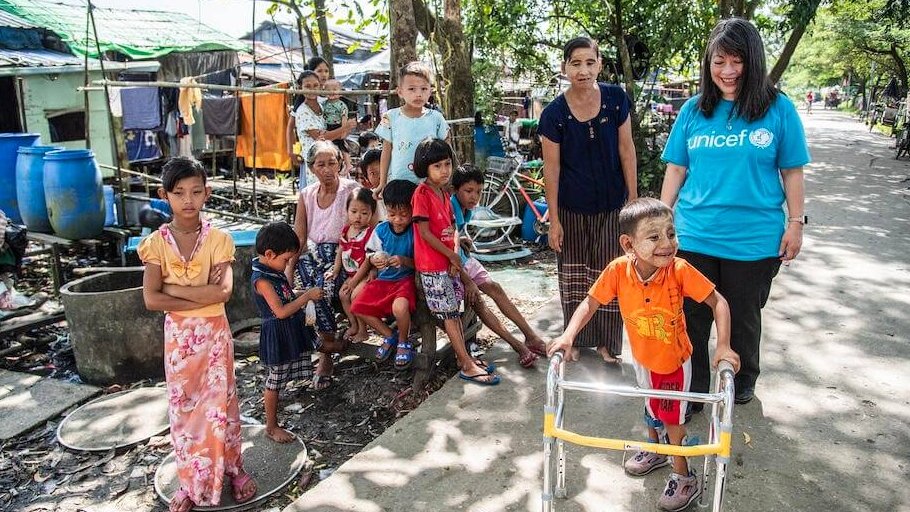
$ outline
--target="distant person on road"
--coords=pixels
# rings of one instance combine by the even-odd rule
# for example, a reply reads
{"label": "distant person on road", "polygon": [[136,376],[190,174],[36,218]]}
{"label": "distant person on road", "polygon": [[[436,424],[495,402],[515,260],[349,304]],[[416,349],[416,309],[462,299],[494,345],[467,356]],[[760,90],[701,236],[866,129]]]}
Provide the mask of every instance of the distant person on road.
{"label": "distant person on road", "polygon": [[[631,100],[620,87],[596,82],[603,65],[596,41],[579,36],[564,45],[562,70],[570,83],[569,88],[546,107],[541,115],[538,131],[543,151],[546,197],[550,214],[549,245],[556,252],[560,295],[566,325],[576,309],[585,299],[599,272],[612,260],[622,254],[618,241],[618,213],[625,203],[637,197],[637,162],[631,127]],[[577,347],[595,347],[606,362],[617,363],[622,351],[622,320],[617,304],[613,302],[602,306],[586,328],[576,337]]]}
{"label": "distant person on road", "polygon": [[[570,351],[576,335],[594,315],[597,308],[617,298],[626,326],[639,388],[688,392],[692,368],[691,362],[692,346],[684,328],[683,297],[696,301],[712,311],[716,320],[718,341],[713,366],[726,359],[737,370],[739,357],[730,347],[730,312],[726,301],[711,282],[683,259],[675,257],[678,247],[671,209],[654,198],[639,198],[628,203],[619,213],[620,234],[619,242],[626,254],[610,262],[602,272],[582,304],[576,309],[565,331],[548,349],[550,356],[559,351]],[[649,442],[681,445],[686,434],[685,424],[687,401],[646,399],[644,416],[648,428]],[[702,491],[697,476],[689,467],[685,457],[672,457],[673,470],[657,506],[663,511],[680,511],[693,502]],[[639,450],[624,463],[625,472],[632,476],[643,476],[671,463],[669,456]]]}
{"label": "distant person on road", "polygon": [[[662,157],[667,163],[660,199],[675,210],[679,254],[715,284],[719,292],[729,301],[732,319],[731,346],[742,358],[742,368],[736,376],[736,403],[751,402],[760,368],[761,311],[769,296],[772,281],[782,262],[789,262],[800,253],[805,222],[803,166],[811,162],[802,125],[793,103],[774,88],[767,75],[763,44],[756,27],[746,20],[734,18],[721,21],[710,34],[702,65],[702,92],[685,103],[673,126]],[[711,329],[712,312],[708,307],[686,299],[685,310],[688,335],[693,345],[692,391],[703,393],[709,390],[708,341]],[[701,412],[701,404],[693,404],[692,411]]]}
{"label": "distant person on road", "polygon": [[806,96],[807,112],[807,113],[811,114],[812,112],[813,103],[815,99],[815,96],[812,90],[809,90]]}

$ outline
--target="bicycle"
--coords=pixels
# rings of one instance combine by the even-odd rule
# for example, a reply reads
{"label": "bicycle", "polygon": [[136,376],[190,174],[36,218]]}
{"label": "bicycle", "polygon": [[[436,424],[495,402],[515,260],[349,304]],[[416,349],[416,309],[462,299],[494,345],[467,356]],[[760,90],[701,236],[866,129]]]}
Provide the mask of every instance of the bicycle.
{"label": "bicycle", "polygon": [[515,227],[522,224],[519,214],[519,195],[532,211],[535,217],[534,232],[540,236],[547,235],[549,228],[549,212],[541,213],[527,189],[521,182],[525,181],[535,186],[542,192],[544,185],[543,181],[519,172],[523,166],[529,168],[527,164],[521,164],[518,159],[499,157],[488,157],[487,162],[487,173],[478,206],[475,208],[472,221],[466,227],[467,233],[478,248],[487,248],[511,242],[510,238]]}

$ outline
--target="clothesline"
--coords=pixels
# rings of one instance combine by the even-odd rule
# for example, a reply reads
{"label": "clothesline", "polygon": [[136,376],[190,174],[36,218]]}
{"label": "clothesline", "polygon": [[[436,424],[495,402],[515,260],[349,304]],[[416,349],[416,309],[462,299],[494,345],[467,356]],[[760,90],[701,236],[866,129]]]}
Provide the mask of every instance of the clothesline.
{"label": "clothesline", "polygon": [[[104,86],[119,87],[147,87],[197,89],[205,89],[223,91],[259,93],[279,93],[291,95],[317,94],[323,96],[339,93],[337,91],[303,89],[295,89],[272,87],[259,87],[233,86],[210,84],[184,83],[161,81],[118,81],[102,79],[93,81],[91,86],[83,86],[77,87],[77,91],[104,91]],[[384,90],[343,90],[341,95],[389,95],[395,93]]]}

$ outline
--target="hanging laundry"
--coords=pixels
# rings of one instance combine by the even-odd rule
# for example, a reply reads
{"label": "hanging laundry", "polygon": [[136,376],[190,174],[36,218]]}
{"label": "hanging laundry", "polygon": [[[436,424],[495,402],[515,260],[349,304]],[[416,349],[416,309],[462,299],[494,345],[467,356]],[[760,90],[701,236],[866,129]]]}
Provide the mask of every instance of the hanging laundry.
{"label": "hanging laundry", "polygon": [[193,147],[192,132],[192,127],[185,123],[185,119],[181,117],[178,117],[177,124],[177,155],[191,158],[194,156],[192,152]]}
{"label": "hanging laundry", "polygon": [[236,124],[238,100],[235,96],[220,97],[208,96],[204,96],[202,102],[203,124],[204,130],[207,135],[215,135],[220,136],[236,134]]}
{"label": "hanging laundry", "polygon": [[122,88],[118,87],[108,87],[109,95],[109,105],[112,116],[117,117],[123,117],[123,112],[120,93]]}
{"label": "hanging laundry", "polygon": [[[195,88],[181,88],[180,90],[178,102],[180,113],[187,125],[191,125],[195,124],[195,118],[193,113],[193,109],[200,109],[202,101],[202,93],[201,89]],[[180,80],[180,84],[197,84],[196,80],[192,77],[185,77]]]}
{"label": "hanging laundry", "polygon": [[249,167],[266,168],[287,171],[291,169],[291,161],[285,135],[285,130],[289,117],[286,94],[278,93],[256,93],[256,156],[255,163],[253,158],[252,99],[252,94],[243,94],[240,98],[240,133],[237,137],[236,144],[236,156],[244,158],[245,165]]}
{"label": "hanging laundry", "polygon": [[128,161],[133,162],[158,159],[162,157],[161,149],[158,143],[157,132],[150,130],[125,130],[125,144],[127,157]]}
{"label": "hanging laundry", "polygon": [[123,130],[152,130],[160,128],[162,122],[159,93],[159,89],[155,87],[135,87],[133,88],[123,88],[120,92],[120,96],[123,115]]}

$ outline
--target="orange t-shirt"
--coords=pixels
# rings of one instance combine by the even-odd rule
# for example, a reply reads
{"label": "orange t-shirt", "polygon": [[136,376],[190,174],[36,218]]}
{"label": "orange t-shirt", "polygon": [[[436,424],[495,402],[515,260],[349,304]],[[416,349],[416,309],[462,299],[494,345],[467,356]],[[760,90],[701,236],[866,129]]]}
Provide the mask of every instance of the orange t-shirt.
{"label": "orange t-shirt", "polygon": [[603,305],[617,298],[635,360],[650,371],[661,374],[669,374],[681,366],[692,354],[692,345],[687,335],[685,319],[683,312],[683,297],[689,297],[701,303],[714,292],[714,284],[682,258],[674,258],[673,264],[657,270],[649,281],[643,282],[630,259],[625,255],[614,260],[607,266],[589,291],[589,295]]}

